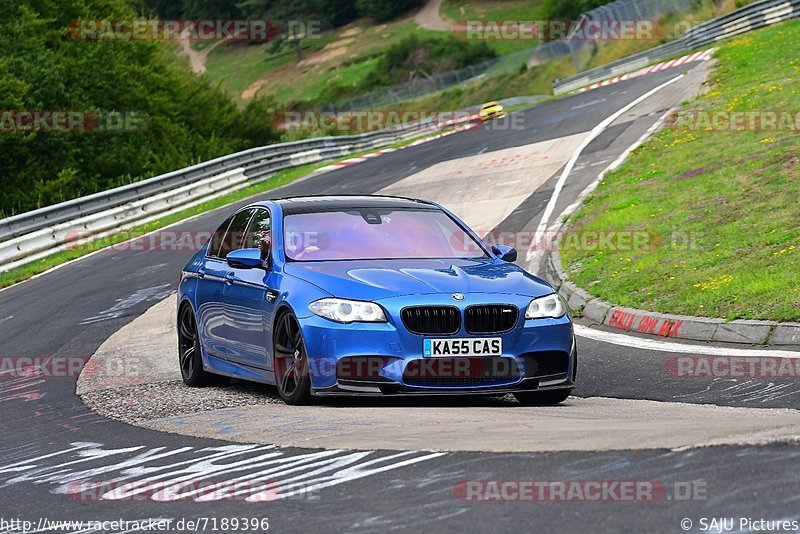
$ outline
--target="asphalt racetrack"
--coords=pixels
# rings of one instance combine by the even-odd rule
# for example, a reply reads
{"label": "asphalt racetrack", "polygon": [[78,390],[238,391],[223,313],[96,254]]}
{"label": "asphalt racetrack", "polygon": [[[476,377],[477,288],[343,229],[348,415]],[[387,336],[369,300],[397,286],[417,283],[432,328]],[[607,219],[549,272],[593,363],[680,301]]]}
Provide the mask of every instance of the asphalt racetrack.
{"label": "asphalt racetrack", "polygon": [[[645,350],[599,335],[577,338],[580,358],[576,396],[557,407],[524,408],[507,399],[353,399],[300,410],[278,403],[273,388],[235,384],[223,391],[187,389],[168,373],[175,356],[168,326],[153,318],[175,291],[180,270],[192,252],[185,250],[151,250],[134,244],[97,253],[0,292],[0,354],[16,357],[88,359],[92,355],[134,356],[140,366],[126,383],[108,383],[84,372],[76,394],[77,373],[0,379],[3,457],[0,461],[0,496],[6,516],[35,522],[30,531],[49,531],[39,520],[174,520],[174,531],[186,531],[186,521],[216,518],[266,519],[275,532],[387,531],[425,528],[439,532],[538,531],[541,525],[556,525],[560,532],[698,532],[701,518],[798,519],[800,487],[796,475],[799,398],[796,380],[676,379],[664,370],[676,351]],[[520,128],[482,127],[452,135],[340,169],[311,176],[265,195],[269,197],[314,194],[402,194],[443,201],[480,232],[536,230],[550,202],[550,224],[610,164],[646,133],[666,112],[700,90],[709,64],[701,61],[549,102],[517,114]],[[597,499],[535,501],[505,490],[504,498],[492,499],[486,481],[535,481],[626,481],[657,492],[632,502]],[[621,114],[585,147],[561,189],[557,180],[575,150],[605,118],[680,75],[684,75]],[[212,231],[235,206],[228,206],[163,231]],[[238,492],[222,495],[202,492],[202,484],[238,480]],[[183,493],[153,491],[165,481],[186,483]],[[64,531],[103,532],[90,526]],[[685,352],[694,355],[706,346],[694,346]],[[0,532],[20,532],[1,523]]]}

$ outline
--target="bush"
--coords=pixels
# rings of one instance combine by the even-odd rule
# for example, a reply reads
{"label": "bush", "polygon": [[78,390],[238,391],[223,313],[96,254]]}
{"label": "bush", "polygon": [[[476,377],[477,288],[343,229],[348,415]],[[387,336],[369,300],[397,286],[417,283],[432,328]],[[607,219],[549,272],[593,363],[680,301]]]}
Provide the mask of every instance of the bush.
{"label": "bush", "polygon": [[295,102],[288,105],[289,109],[301,109],[310,106],[321,106],[364,94],[381,88],[404,83],[414,79],[423,79],[495,58],[497,53],[484,42],[464,41],[450,35],[443,37],[436,36],[424,37],[414,34],[387,48],[376,64],[358,84],[331,83],[311,102]]}
{"label": "bush", "polygon": [[444,37],[423,37],[413,34],[387,49],[377,65],[363,81],[364,86],[373,89],[403,83],[413,78],[432,76],[482,62],[496,57],[496,53],[484,41],[462,41],[451,35]]}
{"label": "bush", "polygon": [[395,18],[413,9],[422,5],[423,0],[356,0],[355,5],[359,15],[370,18],[379,22],[384,22]]}
{"label": "bush", "polygon": [[19,0],[13,3],[0,3],[0,48],[5,52],[0,62],[0,110],[12,110],[114,112],[137,115],[144,120],[136,130],[113,132],[86,132],[0,131],[0,172],[5,186],[0,191],[0,216],[30,210],[199,162],[279,139],[270,122],[270,101],[255,101],[242,111],[219,89],[174,63],[173,44],[151,41],[88,41],[72,39],[67,30],[69,23],[78,18],[130,19],[136,15],[123,0]]}

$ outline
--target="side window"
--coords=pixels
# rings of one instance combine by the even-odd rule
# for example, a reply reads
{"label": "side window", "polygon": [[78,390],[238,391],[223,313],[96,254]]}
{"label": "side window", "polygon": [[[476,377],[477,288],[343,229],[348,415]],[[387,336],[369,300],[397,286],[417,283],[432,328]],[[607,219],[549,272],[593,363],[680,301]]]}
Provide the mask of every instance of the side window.
{"label": "side window", "polygon": [[245,238],[244,248],[260,248],[265,239],[271,238],[271,217],[269,211],[258,209],[251,222]]}
{"label": "side window", "polygon": [[219,250],[217,256],[222,259],[226,258],[229,253],[240,248],[244,238],[245,230],[254,210],[251,209],[240,212],[234,216]]}
{"label": "side window", "polygon": [[220,226],[213,235],[208,250],[207,255],[211,257],[218,257],[218,254],[228,228],[234,216],[230,216]]}

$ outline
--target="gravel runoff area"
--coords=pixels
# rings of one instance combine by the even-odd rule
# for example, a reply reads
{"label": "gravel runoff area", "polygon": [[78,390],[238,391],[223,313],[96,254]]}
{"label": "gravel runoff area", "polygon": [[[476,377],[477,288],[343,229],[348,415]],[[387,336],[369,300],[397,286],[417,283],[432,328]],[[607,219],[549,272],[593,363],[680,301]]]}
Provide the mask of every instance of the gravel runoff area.
{"label": "gravel runoff area", "polygon": [[77,391],[87,405],[99,414],[155,430],[238,442],[339,449],[433,450],[510,452],[514,451],[605,450],[664,448],[678,449],[729,444],[758,444],[797,441],[800,424],[800,411],[784,409],[761,409],[598,397],[575,398],[555,407],[525,407],[508,398],[341,398],[310,406],[287,406],[277,398],[273,387],[239,382],[223,388],[188,389],[178,379],[175,324],[175,295],[157,304],[106,340],[87,364],[78,380]]}
{"label": "gravel runoff area", "polygon": [[282,403],[276,392],[269,387],[239,382],[226,387],[188,388],[179,379],[146,384],[127,385],[81,392],[81,396],[85,404],[93,410],[107,417],[129,423],[134,424],[158,418],[192,414],[203,411],[237,407],[277,403]]}
{"label": "gravel runoff area", "polygon": [[103,344],[93,356],[78,379],[76,391],[91,409],[107,417],[134,424],[155,418],[195,413],[208,410],[275,403],[282,403],[273,387],[241,381],[234,381],[226,387],[188,388],[181,382],[176,349],[177,339],[173,324],[160,319],[176,309],[176,297],[173,295],[155,306],[139,319],[123,328]]}

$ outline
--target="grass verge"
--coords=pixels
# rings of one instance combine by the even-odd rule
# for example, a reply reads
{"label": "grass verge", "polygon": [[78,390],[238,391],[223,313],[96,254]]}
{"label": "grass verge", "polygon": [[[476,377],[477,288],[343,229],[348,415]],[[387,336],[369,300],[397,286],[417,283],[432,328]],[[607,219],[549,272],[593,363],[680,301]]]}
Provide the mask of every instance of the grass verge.
{"label": "grass verge", "polygon": [[[800,44],[800,21],[758,31],[723,45],[716,55],[719,63],[709,82],[709,91],[684,104],[681,112],[697,118],[692,121],[677,121],[636,150],[620,168],[607,176],[570,221],[568,235],[584,236],[574,241],[561,240],[561,258],[571,280],[601,299],[617,304],[663,312],[735,319],[800,320],[800,157],[800,124],[784,124],[784,128],[721,129],[699,119],[709,112],[789,112],[795,118],[800,110],[800,59],[795,52]],[[589,238],[614,233],[642,235],[638,246],[587,246]]]}
{"label": "grass verge", "polygon": [[218,46],[208,56],[206,77],[218,84],[237,101],[245,101],[257,94],[273,96],[278,105],[315,98],[326,85],[332,83],[342,83],[355,84],[365,77],[383,50],[411,35],[436,35],[440,33],[418,27],[412,20],[401,20],[379,25],[371,24],[363,19],[324,34],[317,39],[304,40],[303,61],[298,63],[292,46],[287,44],[275,52],[271,44],[251,45],[236,44]]}

